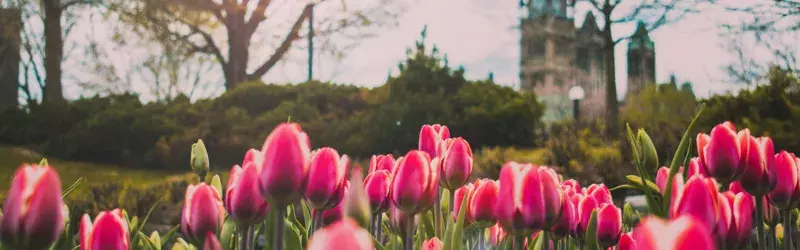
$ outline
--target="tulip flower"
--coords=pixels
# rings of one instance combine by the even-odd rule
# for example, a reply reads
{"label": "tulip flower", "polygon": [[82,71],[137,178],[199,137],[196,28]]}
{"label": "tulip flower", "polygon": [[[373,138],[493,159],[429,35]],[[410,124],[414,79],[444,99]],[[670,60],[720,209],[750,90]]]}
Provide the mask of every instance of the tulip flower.
{"label": "tulip flower", "polygon": [[636,250],[636,244],[635,240],[634,240],[631,232],[627,232],[629,233],[622,233],[618,245],[618,250]]}
{"label": "tulip flower", "polygon": [[82,219],[79,230],[79,242],[81,250],[128,250],[130,243],[128,226],[120,209],[113,209],[115,210],[99,212],[93,224],[88,214],[85,214]]}
{"label": "tulip flower", "polygon": [[636,245],[636,249],[661,250],[680,250],[703,249],[715,249],[712,235],[704,223],[696,220],[691,216],[680,216],[673,220],[668,222],[652,216],[644,219],[633,231],[633,239]]}
{"label": "tulip flower", "polygon": [[442,250],[443,248],[443,244],[438,238],[434,237],[423,242],[421,249],[422,250]]}
{"label": "tulip flower", "polygon": [[706,168],[702,162],[699,157],[693,157],[695,158],[690,159],[689,166],[686,176],[686,180],[687,179],[692,176],[696,175],[700,175],[708,177],[709,176],[707,171]]}
{"label": "tulip flower", "polygon": [[724,194],[719,194],[720,207],[720,220],[718,221],[715,233],[718,239],[718,245],[723,249],[731,248],[735,249],[739,249],[749,242],[753,225],[752,213],[755,209],[753,197],[746,193],[733,194],[731,191]]}
{"label": "tulip flower", "polygon": [[204,242],[204,238],[208,232],[217,233],[222,224],[225,214],[223,204],[220,199],[220,195],[215,188],[204,183],[196,185],[190,185],[187,189],[181,219],[181,226],[182,234],[197,243]]}
{"label": "tulip flower", "polygon": [[339,156],[338,152],[331,148],[326,147],[318,150],[311,156],[308,178],[308,185],[305,192],[305,196],[311,208],[321,210],[332,208],[341,202],[342,194],[346,179],[346,175],[349,159],[346,155]]}
{"label": "tulip flower", "polygon": [[453,206],[452,204],[453,209],[452,213],[454,221],[456,221],[460,212],[462,204],[465,198],[467,203],[465,214],[464,223],[464,227],[471,225],[473,221],[471,217],[470,206],[473,190],[474,192],[474,184],[470,183],[465,185],[460,188],[456,189],[454,193]]}
{"label": "tulip flower", "polygon": [[[317,209],[312,210],[314,217],[320,212],[322,212],[318,222],[324,227],[340,220],[344,217],[345,213],[345,202],[339,202],[335,207],[323,210]],[[344,187],[343,196],[339,199],[344,200],[348,198],[350,194],[350,184],[347,180]]]}
{"label": "tulip flower", "polygon": [[597,215],[597,232],[596,238],[601,248],[607,248],[617,244],[622,232],[622,215],[620,209],[612,204],[604,203],[599,209]]}
{"label": "tulip flower", "polygon": [[313,234],[308,243],[307,250],[347,249],[354,250],[374,250],[372,238],[368,232],[362,228],[360,228],[356,222],[350,219],[343,219],[325,228],[319,230]]}
{"label": "tulip flower", "polygon": [[190,155],[190,164],[191,168],[197,175],[201,177],[201,181],[205,181],[205,177],[209,169],[209,163],[210,165],[208,154],[205,146],[202,140],[198,139],[196,143],[192,144]]}
{"label": "tulip flower", "polygon": [[388,154],[384,155],[373,155],[370,160],[369,170],[368,173],[372,173],[378,170],[385,170],[391,173],[393,172],[395,161],[392,154]]}
{"label": "tulip flower", "polygon": [[206,250],[223,250],[223,249],[215,234],[211,232],[208,232],[206,236],[205,241],[203,245],[203,249]]}
{"label": "tulip flower", "polygon": [[389,218],[389,228],[396,234],[401,237],[405,237],[407,227],[415,227],[417,223],[415,216],[416,215],[405,212],[394,205],[391,205],[388,212]]}
{"label": "tulip flower", "polygon": [[225,207],[230,214],[232,218],[242,225],[250,225],[261,222],[267,214],[268,205],[261,196],[258,187],[258,170],[255,161],[246,161],[244,169],[237,165],[232,168],[228,180],[224,203]]}
{"label": "tulip flower", "polygon": [[437,167],[438,163],[438,158],[432,162],[428,155],[422,151],[412,150],[404,157],[398,160],[396,168],[393,174],[390,194],[392,202],[399,208],[404,211],[411,214],[416,214],[428,209],[433,205],[438,193],[438,188],[439,184]]}
{"label": "tulip flower", "polygon": [[445,126],[435,124],[433,125],[423,125],[420,132],[419,137],[418,146],[418,150],[428,153],[429,157],[434,158],[439,157],[438,153],[443,150],[439,148],[442,141],[450,137],[449,129]]}
{"label": "tulip flower", "polygon": [[579,201],[576,207],[577,209],[577,214],[578,222],[576,225],[575,235],[582,239],[584,236],[589,224],[592,212],[600,206],[594,197],[588,195],[584,196],[579,194],[580,195],[573,196],[573,201],[576,197]]}
{"label": "tulip flower", "polygon": [[732,192],[734,194],[745,192],[744,188],[742,186],[740,181],[735,181],[731,183],[728,189],[728,191]]}
{"label": "tulip flower", "polygon": [[611,195],[610,190],[603,184],[591,184],[586,190],[586,194],[593,196],[598,203],[603,204],[601,203],[606,203],[613,204],[613,199]]}
{"label": "tulip flower", "polygon": [[505,231],[499,223],[498,223],[488,229],[489,239],[491,244],[495,246],[496,246],[507,237],[507,233]]}
{"label": "tulip flower", "polygon": [[777,208],[770,203],[768,201],[766,196],[765,196],[761,198],[762,200],[762,204],[764,204],[762,214],[763,212],[764,222],[769,226],[774,228],[774,226],[780,222],[779,219],[779,212],[778,208]]}
{"label": "tulip flower", "polygon": [[489,226],[496,222],[496,217],[493,208],[498,199],[499,189],[498,181],[486,179],[480,179],[475,181],[474,187],[469,205],[469,218],[471,218],[477,226],[481,228]]}
{"label": "tulip flower", "polygon": [[698,155],[706,168],[709,175],[726,185],[730,182],[733,181],[743,173],[746,158],[749,153],[749,144],[750,132],[746,129],[738,133],[738,136],[733,124],[729,122],[725,122],[714,127],[710,135],[702,134],[698,134],[697,143]]}
{"label": "tulip flower", "polygon": [[495,209],[496,216],[501,225],[515,235],[528,235],[534,231],[544,229],[548,229],[555,223],[559,216],[562,203],[562,190],[559,186],[558,179],[554,171],[546,167],[539,167],[528,164],[521,164],[514,162],[507,162],[501,170],[499,177],[500,185],[498,199]]}
{"label": "tulip flower", "polygon": [[441,173],[441,184],[449,190],[453,190],[465,184],[469,178],[471,174],[473,166],[473,155],[470,147],[467,141],[460,137],[458,138],[452,139],[452,143],[446,147],[445,153],[441,156],[442,158],[440,169]]}
{"label": "tulip flower", "polygon": [[573,194],[581,192],[581,188],[579,184],[576,180],[572,179],[568,179],[570,180],[566,180],[561,183],[561,187],[566,191],[567,191],[568,197],[571,197]]}
{"label": "tulip flower", "polygon": [[254,149],[249,149],[246,153],[241,166],[244,166],[251,162],[255,163],[258,169],[261,167],[257,165],[263,163],[263,154],[261,151]]}
{"label": "tulip flower", "polygon": [[556,239],[559,239],[571,234],[571,233],[575,231],[577,223],[577,212],[575,207],[569,199],[563,198],[561,208],[561,214],[559,218],[555,224],[550,228],[550,231]]}
{"label": "tulip flower", "polygon": [[741,177],[740,182],[742,186],[746,191],[754,196],[759,197],[765,195],[775,187],[777,179],[775,166],[774,149],[773,143],[771,139],[767,137],[761,137],[757,139],[754,137],[749,137],[749,142],[750,148],[747,155],[744,167],[744,171]]}
{"label": "tulip flower", "polygon": [[391,183],[390,173],[386,170],[383,169],[370,172],[364,180],[364,188],[369,200],[370,207],[374,216],[387,211],[391,202],[389,194]]}
{"label": "tulip flower", "polygon": [[770,202],[776,207],[782,210],[792,209],[798,201],[796,198],[800,195],[800,177],[798,171],[798,163],[796,157],[785,151],[782,151],[774,156],[775,164],[775,170],[777,178],[775,187],[767,196]]}
{"label": "tulip flower", "polygon": [[263,156],[263,161],[259,175],[259,185],[262,197],[266,198],[271,205],[281,209],[289,204],[299,200],[305,192],[309,169],[310,143],[308,136],[302,131],[299,125],[292,123],[283,123],[274,129],[267,138],[262,148]]}
{"label": "tulip flower", "polygon": [[[665,167],[662,167],[658,169],[656,177],[656,184],[663,195],[666,189],[667,181],[669,173],[669,168]],[[680,172],[678,174],[674,175],[672,185],[671,195],[670,200],[671,204],[674,204],[677,196],[679,192],[683,187],[684,183],[683,176]]]}
{"label": "tulip flower", "polygon": [[717,193],[717,188],[713,179],[700,176],[692,176],[687,182],[677,198],[671,209],[671,219],[682,215],[687,215],[691,216],[704,226],[709,232],[713,232],[719,217],[719,199]]}
{"label": "tulip flower", "polygon": [[5,245],[17,249],[46,249],[58,239],[63,229],[66,216],[62,210],[64,206],[61,194],[61,182],[59,176],[55,170],[49,166],[29,165],[23,165],[16,171],[3,206],[2,223],[0,227],[0,238]]}

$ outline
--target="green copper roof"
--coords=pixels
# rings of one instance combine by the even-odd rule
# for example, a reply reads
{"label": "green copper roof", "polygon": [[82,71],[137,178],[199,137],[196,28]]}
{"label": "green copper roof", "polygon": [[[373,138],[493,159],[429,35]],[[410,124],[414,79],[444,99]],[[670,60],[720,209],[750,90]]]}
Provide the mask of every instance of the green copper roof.
{"label": "green copper roof", "polygon": [[640,47],[643,43],[646,48],[651,50],[654,49],[654,43],[649,36],[646,26],[643,22],[639,21],[637,24],[637,27],[634,33],[631,37],[631,40],[628,47],[629,50],[636,49]]}

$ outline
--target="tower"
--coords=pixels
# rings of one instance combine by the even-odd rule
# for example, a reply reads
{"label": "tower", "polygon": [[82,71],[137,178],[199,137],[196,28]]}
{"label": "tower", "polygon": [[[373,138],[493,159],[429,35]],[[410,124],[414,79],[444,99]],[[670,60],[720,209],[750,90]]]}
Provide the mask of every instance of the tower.
{"label": "tower", "polygon": [[0,8],[0,38],[0,109],[11,107],[16,107],[18,104],[19,78],[20,48],[20,41],[21,22],[22,18],[20,9],[6,9]]}
{"label": "tower", "polygon": [[596,117],[603,116],[606,111],[606,86],[607,80],[605,76],[605,55],[603,50],[605,43],[595,17],[593,13],[590,11],[586,13],[583,23],[577,31],[575,62],[575,68],[576,84],[581,86],[584,90],[586,94],[584,99],[580,103],[580,109],[585,116],[592,117]]}
{"label": "tower", "polygon": [[636,93],[640,90],[647,84],[655,84],[655,56],[654,43],[650,38],[644,23],[639,22],[635,31],[628,45],[627,58],[628,68],[628,88],[627,93],[630,94]]}

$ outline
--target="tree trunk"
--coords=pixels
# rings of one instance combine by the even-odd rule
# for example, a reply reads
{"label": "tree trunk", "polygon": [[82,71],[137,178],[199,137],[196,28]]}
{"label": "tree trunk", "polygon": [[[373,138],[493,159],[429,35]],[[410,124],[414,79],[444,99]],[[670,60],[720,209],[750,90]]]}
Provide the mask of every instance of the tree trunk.
{"label": "tree trunk", "polygon": [[604,20],[606,25],[602,31],[602,34],[605,44],[603,51],[605,59],[606,88],[606,99],[607,109],[606,113],[607,131],[614,139],[619,132],[618,127],[618,106],[616,77],[615,56],[614,49],[616,45],[612,36],[610,24],[611,20],[610,13],[604,13]]}
{"label": "tree trunk", "polygon": [[61,77],[62,71],[61,64],[63,56],[63,51],[62,22],[61,24],[62,10],[59,0],[44,0],[44,5],[45,15],[44,19],[45,49],[45,68],[46,74],[45,85],[43,93],[43,102],[59,102],[64,100],[62,86]]}
{"label": "tree trunk", "polygon": [[229,57],[226,72],[226,81],[225,86],[227,90],[233,90],[238,84],[248,80],[248,75],[247,70],[248,68],[250,39],[253,33],[248,32],[245,25],[243,15],[242,18],[232,18],[232,23],[228,25],[229,49]]}

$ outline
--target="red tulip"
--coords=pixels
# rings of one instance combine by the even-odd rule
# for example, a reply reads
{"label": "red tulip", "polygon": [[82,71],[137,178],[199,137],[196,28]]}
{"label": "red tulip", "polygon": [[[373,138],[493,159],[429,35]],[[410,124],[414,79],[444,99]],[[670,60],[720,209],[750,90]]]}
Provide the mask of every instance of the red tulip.
{"label": "red tulip", "polygon": [[797,158],[786,151],[782,151],[774,156],[775,162],[775,169],[777,178],[775,187],[767,196],[770,202],[779,209],[784,210],[792,208],[798,201],[795,197],[800,196],[800,188],[797,186],[800,185],[798,169]]}
{"label": "red tulip", "polygon": [[613,199],[611,195],[610,190],[603,184],[591,184],[586,190],[586,194],[593,196],[597,202],[601,204],[604,203],[613,204]]}
{"label": "red tulip", "polygon": [[690,215],[700,223],[705,226],[708,231],[713,232],[719,217],[719,200],[717,194],[717,188],[715,182],[710,178],[705,178],[701,176],[692,176],[681,191],[671,209],[671,217],[674,218],[680,215]]}
{"label": "red tulip", "polygon": [[439,183],[437,167],[438,163],[438,158],[432,162],[428,155],[421,151],[412,150],[404,157],[398,160],[396,168],[392,178],[392,184],[390,194],[392,201],[396,206],[407,213],[416,214],[422,211],[426,210],[432,206],[437,196]]}
{"label": "red tulip", "polygon": [[423,242],[421,249],[422,250],[442,250],[443,248],[443,244],[438,238],[434,237]]}
{"label": "red tulip", "polygon": [[468,211],[470,212],[470,218],[480,227],[486,227],[496,223],[496,217],[493,208],[498,199],[499,186],[498,181],[486,179],[480,179],[475,181],[475,185],[470,202]]}
{"label": "red tulip", "polygon": [[744,170],[744,163],[748,154],[750,133],[747,129],[741,131],[737,134],[734,126],[728,121],[713,128],[710,135],[699,134],[697,138],[697,143],[698,153],[706,168],[710,176],[726,184],[734,180],[742,174]]}
{"label": "red tulip", "polygon": [[744,188],[742,186],[740,181],[735,181],[731,183],[728,189],[728,191],[732,192],[734,194],[745,192]]}
{"label": "red tulip", "polygon": [[[674,204],[679,192],[683,188],[684,182],[682,173],[678,172],[673,178],[671,193],[671,201],[670,199],[671,204]],[[669,172],[669,168],[665,167],[661,167],[657,172],[656,179],[656,184],[663,195],[665,193]]]}
{"label": "red tulip", "polygon": [[471,174],[473,166],[473,155],[470,147],[467,141],[460,137],[458,138],[452,139],[452,143],[446,147],[446,152],[442,155],[441,168],[441,183],[446,189],[453,190],[465,184],[469,178]]}
{"label": "red tulip", "polygon": [[579,222],[576,226],[576,234],[579,238],[583,238],[587,229],[592,212],[600,206],[593,196],[586,195],[588,196],[577,196],[580,200],[577,207],[577,211]]}
{"label": "red tulip", "polygon": [[460,188],[456,189],[454,193],[453,206],[452,204],[453,209],[452,213],[454,218],[454,221],[458,219],[459,213],[460,213],[461,205],[464,199],[467,199],[467,204],[466,208],[464,221],[464,225],[467,226],[472,224],[472,220],[471,216],[470,207],[469,205],[471,202],[472,193],[474,189],[474,184],[470,183],[465,185]]}
{"label": "red tulip", "polygon": [[182,234],[195,242],[204,242],[204,238],[208,232],[217,232],[222,224],[225,215],[223,204],[220,199],[220,195],[215,188],[205,183],[201,183],[197,185],[190,185],[187,189],[181,219],[181,226]]}
{"label": "red tulip", "polygon": [[446,126],[442,126],[438,124],[432,125],[423,125],[419,135],[418,150],[428,153],[431,158],[435,158],[439,156],[438,153],[442,150],[438,147],[442,146],[439,144],[444,140],[451,137],[450,136],[449,130]]}
{"label": "red tulip", "polygon": [[771,139],[767,137],[761,137],[757,139],[754,137],[749,137],[749,142],[750,148],[745,162],[744,171],[740,180],[742,187],[749,193],[755,196],[761,196],[765,195],[775,187],[777,179],[775,166],[774,149],[773,143]]}
{"label": "red tulip", "polygon": [[498,201],[495,207],[495,213],[501,225],[514,234],[529,234],[536,230],[546,229],[553,225],[560,215],[561,201],[563,195],[558,183],[556,174],[552,169],[545,167],[539,167],[528,164],[523,165],[515,162],[507,162],[501,170],[499,179],[500,183]]}
{"label": "red tulip", "polygon": [[254,161],[244,161],[247,162],[243,169],[237,165],[232,168],[229,176],[224,203],[227,210],[230,214],[232,218],[241,224],[248,225],[261,222],[267,214],[268,205],[261,196],[258,187],[258,170]]}
{"label": "red tulip", "polygon": [[[345,202],[339,202],[335,207],[323,210],[322,211],[322,219],[321,224],[323,227],[331,224],[340,220],[344,217],[345,213]],[[338,199],[342,200],[346,200],[350,193],[350,184],[348,179],[342,192],[343,196]],[[314,216],[321,210],[315,209],[312,212]]]}
{"label": "red tulip", "polygon": [[380,170],[370,172],[364,180],[364,188],[369,200],[370,207],[373,215],[376,215],[387,211],[391,202],[389,194],[391,183],[390,173],[386,170]]}
{"label": "red tulip", "polygon": [[337,151],[331,148],[326,147],[318,150],[311,156],[308,178],[308,185],[305,192],[306,199],[312,208],[323,210],[332,208],[341,202],[342,193],[345,184],[347,168],[349,160],[346,154],[340,157]]}
{"label": "red tulip", "polygon": [[266,198],[271,204],[279,207],[283,207],[300,199],[305,191],[309,170],[310,142],[308,136],[303,132],[298,124],[292,123],[283,123],[274,129],[267,138],[261,150],[264,154],[259,175],[259,185],[262,197]]}
{"label": "red tulip", "polygon": [[706,168],[702,162],[699,157],[695,157],[690,160],[689,164],[688,173],[687,171],[686,179],[697,174],[707,177],[709,176],[707,171]]}
{"label": "red tulip", "polygon": [[642,220],[638,226],[633,230],[633,240],[635,241],[637,249],[658,250],[679,250],[702,249],[716,249],[713,241],[712,234],[702,222],[698,222],[690,216],[681,216],[668,222],[652,216]]}
{"label": "red tulip", "polygon": [[637,249],[635,240],[633,239],[632,232],[627,232],[629,233],[623,233],[620,238],[618,246],[618,250],[633,250]]}
{"label": "red tulip", "polygon": [[385,170],[391,173],[393,172],[395,161],[392,154],[388,154],[384,155],[373,155],[370,160],[369,171],[367,172],[372,173],[378,170]]}
{"label": "red tulip", "polygon": [[597,239],[601,248],[607,248],[617,244],[622,232],[622,215],[621,210],[612,204],[604,203],[599,209],[597,215]]}
{"label": "red tulip", "polygon": [[490,243],[495,246],[496,246],[507,237],[507,233],[505,231],[501,226],[499,223],[498,223],[488,229]]}
{"label": "red tulip", "polygon": [[81,250],[129,250],[129,232],[127,223],[123,217],[122,211],[118,208],[113,210],[100,212],[95,219],[94,225],[87,213],[82,218],[79,230],[79,242]]}
{"label": "red tulip", "polygon": [[30,165],[23,165],[16,172],[12,181],[10,190],[7,194],[3,207],[2,222],[0,226],[0,238],[5,245],[17,249],[46,249],[58,239],[63,229],[65,217],[62,210],[63,206],[61,183],[59,176],[56,171],[48,166]]}
{"label": "red tulip", "polygon": [[203,249],[206,250],[223,250],[223,249],[215,234],[211,232],[208,232],[206,236],[205,241],[203,245]]}
{"label": "red tulip", "polygon": [[718,195],[720,203],[720,220],[718,221],[715,233],[718,239],[718,244],[723,249],[731,248],[736,249],[743,247],[749,241],[753,224],[752,214],[755,209],[753,197],[746,193],[741,193],[735,194],[731,192],[725,192],[727,193]]}
{"label": "red tulip", "polygon": [[373,250],[374,248],[371,235],[365,230],[359,227],[357,223],[351,219],[343,219],[325,228],[323,228],[314,233],[308,244],[307,250],[347,249],[354,250]]}
{"label": "red tulip", "polygon": [[550,231],[555,238],[559,239],[571,234],[571,233],[575,231],[577,223],[576,222],[577,213],[576,209],[571,200],[566,198],[566,194],[562,200],[561,210],[561,214],[559,218],[555,224],[550,228]]}

